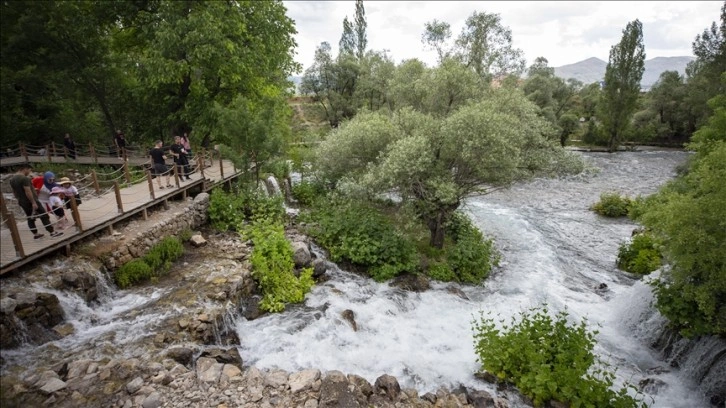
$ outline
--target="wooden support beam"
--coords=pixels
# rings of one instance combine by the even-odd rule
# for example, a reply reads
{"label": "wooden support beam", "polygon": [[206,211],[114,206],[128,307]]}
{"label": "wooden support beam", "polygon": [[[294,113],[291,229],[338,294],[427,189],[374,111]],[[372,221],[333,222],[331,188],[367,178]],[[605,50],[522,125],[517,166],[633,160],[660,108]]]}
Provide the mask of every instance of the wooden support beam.
{"label": "wooden support beam", "polygon": [[118,213],[121,214],[124,212],[123,208],[123,204],[120,192],[120,189],[117,181],[114,181],[114,188],[116,199],[118,209]]}
{"label": "wooden support beam", "polygon": [[13,242],[17,257],[25,257],[25,255],[21,239],[20,238],[19,231],[13,214],[7,210],[6,204],[4,198],[2,194],[0,194],[0,212],[2,213],[2,217],[6,220],[6,223],[11,233],[11,237]]}

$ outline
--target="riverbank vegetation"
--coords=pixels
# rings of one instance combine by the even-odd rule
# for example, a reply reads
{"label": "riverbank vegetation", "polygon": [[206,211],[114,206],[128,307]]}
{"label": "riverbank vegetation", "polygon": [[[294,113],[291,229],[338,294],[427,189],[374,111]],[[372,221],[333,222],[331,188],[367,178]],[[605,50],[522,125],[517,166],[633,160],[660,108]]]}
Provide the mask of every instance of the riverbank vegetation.
{"label": "riverbank vegetation", "polygon": [[509,324],[501,324],[493,318],[483,314],[473,322],[475,351],[483,369],[496,376],[498,380],[511,382],[538,407],[555,400],[574,407],[622,408],[647,407],[644,402],[628,394],[636,389],[631,384],[614,391],[615,374],[594,352],[596,332],[588,330],[585,321],[574,324],[569,323],[567,312],[560,312],[553,318],[545,306],[520,313],[518,317],[513,317]]}
{"label": "riverbank vegetation", "polygon": [[114,279],[119,288],[123,289],[135,284],[139,283],[165,275],[169,270],[173,262],[181,256],[184,252],[184,248],[182,243],[177,237],[167,237],[162,239],[159,243],[155,245],[142,257],[131,261],[121,266],[114,274]]}
{"label": "riverbank vegetation", "polygon": [[602,193],[598,202],[592,205],[590,209],[598,214],[607,217],[623,217],[628,215],[632,205],[632,201],[629,197],[623,196],[617,193]]}

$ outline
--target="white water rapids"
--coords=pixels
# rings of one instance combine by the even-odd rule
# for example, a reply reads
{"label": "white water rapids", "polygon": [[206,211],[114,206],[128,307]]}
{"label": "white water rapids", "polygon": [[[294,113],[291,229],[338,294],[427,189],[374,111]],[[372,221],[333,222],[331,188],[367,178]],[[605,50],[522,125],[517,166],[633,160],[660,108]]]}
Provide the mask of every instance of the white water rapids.
{"label": "white water rapids", "polygon": [[[340,270],[329,271],[330,279],[314,287],[302,306],[294,306],[284,313],[268,315],[252,321],[239,317],[235,323],[241,345],[239,351],[246,365],[295,371],[311,368],[361,375],[371,382],[384,373],[396,376],[403,387],[414,387],[422,394],[443,387],[454,388],[460,385],[496,392],[495,388],[473,377],[479,368],[473,346],[472,322],[483,310],[508,320],[520,312],[547,302],[552,312],[567,310],[574,322],[586,318],[591,329],[598,329],[596,352],[617,369],[618,382],[629,381],[637,385],[644,378],[659,386],[645,388],[645,401],[658,408],[709,406],[694,385],[691,367],[673,368],[648,347],[666,321],[650,307],[652,296],[649,286],[615,268],[618,245],[628,240],[636,225],[627,219],[605,219],[587,209],[606,191],[632,196],[651,193],[674,176],[676,167],[685,161],[689,153],[674,151],[647,151],[612,154],[584,153],[586,160],[599,171],[565,179],[539,180],[468,200],[464,208],[487,236],[493,238],[502,257],[500,265],[481,287],[437,284],[424,293],[407,292]],[[142,339],[154,336],[162,321],[184,314],[187,306],[163,302],[175,288],[147,286],[120,291],[104,287],[97,305],[89,306],[74,293],[38,287],[38,292],[51,292],[59,298],[67,321],[75,327],[75,334],[37,347],[27,345],[15,350],[0,350],[6,363],[30,366],[66,359],[148,355]],[[184,272],[214,278],[215,270],[227,267],[218,259],[206,259],[184,268]],[[358,332],[340,316],[344,310],[353,310]],[[47,267],[58,271],[70,267],[60,260]],[[459,295],[451,287],[460,289],[466,298]],[[510,406],[519,407],[519,402],[510,400]],[[73,265],[87,270],[92,266]],[[597,289],[603,282],[608,288]]]}
{"label": "white water rapids", "polygon": [[[482,311],[499,315],[507,321],[522,311],[546,302],[552,312],[566,310],[574,322],[586,318],[591,329],[598,329],[596,353],[617,369],[617,382],[628,381],[635,384],[647,377],[662,382],[663,386],[645,393],[645,399],[653,407],[696,407],[707,406],[689,378],[659,359],[647,346],[646,336],[665,323],[649,306],[652,296],[647,285],[618,270],[615,265],[618,246],[629,239],[636,225],[627,219],[608,219],[598,216],[587,208],[604,192],[616,192],[632,197],[649,194],[675,175],[676,166],[685,161],[688,153],[672,151],[654,151],[611,154],[585,153],[586,161],[601,171],[566,179],[539,180],[469,200],[465,208],[486,235],[493,238],[502,256],[501,267],[480,287],[460,286],[468,300],[446,290],[450,285],[434,285],[433,289],[423,293],[405,292],[337,269],[329,281],[314,288],[303,307],[249,321],[239,320],[240,353],[247,363],[266,368],[278,367],[290,371],[312,368],[358,374],[372,382],[383,373],[396,376],[403,386],[414,387],[421,393],[434,391],[442,385],[451,388],[460,385],[485,388],[473,375],[479,368],[473,346],[472,320]],[[353,310],[358,328],[357,333],[340,315],[346,309]],[[597,290],[602,282],[608,288]]]}

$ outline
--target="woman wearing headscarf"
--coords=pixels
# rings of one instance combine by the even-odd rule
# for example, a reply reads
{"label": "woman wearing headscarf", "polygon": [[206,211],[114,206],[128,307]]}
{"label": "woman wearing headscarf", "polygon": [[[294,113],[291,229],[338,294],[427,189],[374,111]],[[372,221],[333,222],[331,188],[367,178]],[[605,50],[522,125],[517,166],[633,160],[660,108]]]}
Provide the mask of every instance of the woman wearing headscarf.
{"label": "woman wearing headscarf", "polygon": [[38,190],[38,199],[46,208],[47,212],[52,212],[52,209],[50,205],[50,199],[51,193],[54,187],[61,187],[55,180],[55,174],[50,171],[46,171],[43,176],[43,184]]}

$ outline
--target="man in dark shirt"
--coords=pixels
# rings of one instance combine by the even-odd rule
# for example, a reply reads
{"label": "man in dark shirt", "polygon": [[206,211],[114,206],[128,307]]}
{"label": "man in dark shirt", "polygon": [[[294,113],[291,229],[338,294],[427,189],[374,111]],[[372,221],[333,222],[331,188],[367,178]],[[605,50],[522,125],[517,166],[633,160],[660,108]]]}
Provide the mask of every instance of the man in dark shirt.
{"label": "man in dark shirt", "polygon": [[165,162],[166,157],[162,148],[163,142],[160,140],[156,140],[155,147],[150,150],[150,154],[152,169],[152,173],[156,176],[159,188],[160,189],[165,189],[161,182],[161,176],[165,174],[166,176],[166,187],[173,187],[170,183],[170,172]]}
{"label": "man in dark shirt", "polygon": [[117,156],[120,158],[125,156],[126,141],[125,136],[121,130],[119,129],[114,137],[114,143],[117,150]]}
{"label": "man in dark shirt", "polygon": [[30,174],[32,167],[28,162],[21,165],[18,171],[9,181],[13,194],[17,200],[19,205],[23,210],[28,218],[27,219],[28,227],[33,234],[35,239],[43,238],[44,234],[39,233],[36,224],[36,219],[40,218],[45,228],[50,234],[51,237],[57,237],[63,235],[63,232],[54,231],[50,218],[45,210],[44,206],[38,200],[36,192],[31,183]]}
{"label": "man in dark shirt", "polygon": [[188,160],[186,151],[181,142],[181,136],[175,136],[175,143],[171,147],[172,154],[174,157],[174,161],[177,166],[177,171],[178,169],[180,179],[186,177],[187,180],[191,180]]}
{"label": "man in dark shirt", "polygon": [[76,148],[75,143],[71,138],[69,133],[66,133],[64,137],[64,145],[67,151],[70,158],[75,160],[76,158]]}

